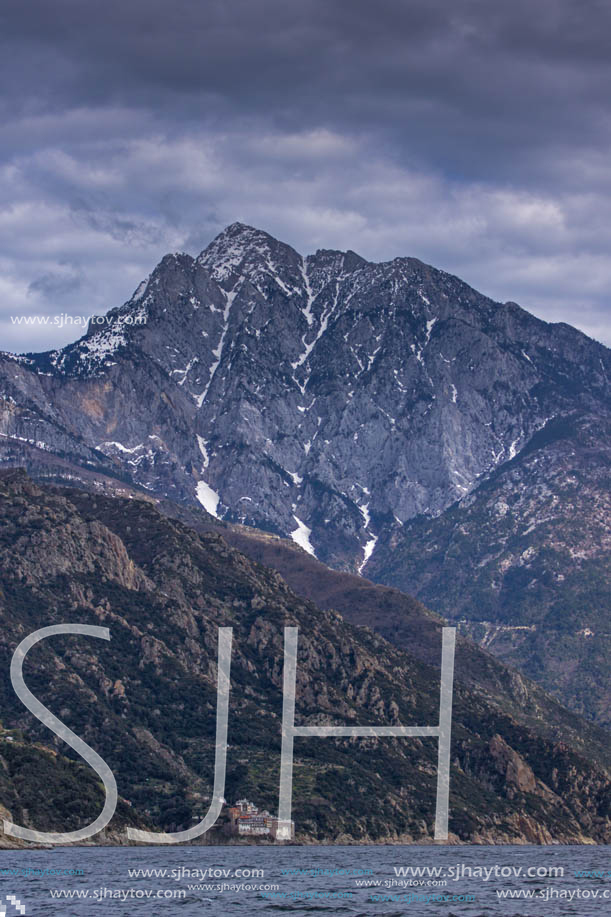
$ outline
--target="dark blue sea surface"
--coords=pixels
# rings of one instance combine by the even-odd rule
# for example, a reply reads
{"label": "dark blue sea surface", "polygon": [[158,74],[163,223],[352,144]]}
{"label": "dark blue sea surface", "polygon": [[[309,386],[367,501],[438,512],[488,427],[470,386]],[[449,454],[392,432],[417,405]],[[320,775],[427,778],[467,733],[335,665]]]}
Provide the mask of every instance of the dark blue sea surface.
{"label": "dark blue sea surface", "polygon": [[481,917],[532,917],[570,915],[611,915],[611,859],[609,848],[586,846],[501,846],[487,847],[343,846],[280,847],[274,846],[219,846],[111,848],[85,847],[23,851],[0,851],[0,915],[4,906],[8,917],[16,914],[73,917],[118,917],[156,915],[240,917],[263,914],[300,917],[356,917],[414,915]]}

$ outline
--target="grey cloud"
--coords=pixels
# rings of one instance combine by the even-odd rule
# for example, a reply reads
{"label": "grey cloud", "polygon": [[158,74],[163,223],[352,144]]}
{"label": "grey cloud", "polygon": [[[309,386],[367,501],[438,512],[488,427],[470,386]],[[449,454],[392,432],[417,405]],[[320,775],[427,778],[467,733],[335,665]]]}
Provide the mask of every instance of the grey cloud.
{"label": "grey cloud", "polygon": [[[103,310],[125,299],[167,250],[199,251],[225,224],[238,219],[258,225],[307,252],[319,246],[353,248],[376,260],[409,253],[458,274],[497,299],[516,299],[544,317],[571,321],[598,337],[611,338],[608,315],[611,172],[608,159],[610,62],[607,50],[611,7],[603,2],[450,0],[306,0],[299,4],[267,0],[177,0],[132,0],[127,4],[4,0],[0,14],[1,65],[5,87],[0,196],[0,290],[6,309]],[[72,264],[82,283],[61,287],[62,263]],[[8,329],[6,340],[17,341],[17,332]]]}
{"label": "grey cloud", "polygon": [[608,125],[599,116],[605,106],[611,66],[607,48],[611,11],[607,3],[548,0],[493,3],[488,0],[382,0],[374,5],[366,0],[306,0],[298,5],[274,0],[237,0],[214,2],[132,0],[128,5],[114,0],[99,5],[76,0],[24,3],[4,0],[5,75],[15,86],[14,98],[50,105],[123,105],[161,111],[167,120],[217,122],[229,114],[272,119],[276,127],[324,125],[354,130],[370,126],[401,145],[395,152],[483,177],[493,169],[516,167],[515,156],[533,156],[533,145],[565,145],[570,131],[572,144],[608,137]]}
{"label": "grey cloud", "polygon": [[58,297],[64,297],[82,288],[84,280],[82,271],[70,265],[59,263],[56,269],[35,278],[28,284],[28,294],[41,294],[48,300],[52,301]]}

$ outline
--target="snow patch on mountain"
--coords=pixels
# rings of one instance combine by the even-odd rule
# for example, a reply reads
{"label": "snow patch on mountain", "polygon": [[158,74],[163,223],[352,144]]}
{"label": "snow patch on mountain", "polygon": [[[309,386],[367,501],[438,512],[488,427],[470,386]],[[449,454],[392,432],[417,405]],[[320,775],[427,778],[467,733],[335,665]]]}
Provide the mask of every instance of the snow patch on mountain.
{"label": "snow patch on mountain", "polygon": [[297,524],[297,528],[294,531],[290,532],[290,536],[293,541],[305,551],[313,556],[316,556],[313,548],[310,542],[311,530],[296,515],[292,515]]}
{"label": "snow patch on mountain", "polygon": [[[364,523],[365,534],[370,536],[364,547],[363,559],[358,568],[359,575],[361,574],[372,554],[379,538],[370,531],[371,519],[369,509],[369,502],[359,507]],[[363,492],[370,494],[366,488],[362,487]]]}
{"label": "snow patch on mountain", "polygon": [[197,437],[198,445],[203,457],[203,468],[205,469],[208,467],[210,459],[209,454],[207,450],[208,443],[198,434]]}
{"label": "snow patch on mountain", "polygon": [[207,512],[216,518],[220,518],[217,511],[220,500],[219,496],[205,481],[198,481],[196,489],[196,495],[198,500]]}
{"label": "snow patch on mountain", "polygon": [[235,286],[234,289],[226,293],[226,304],[223,315],[223,326],[219,342],[217,346],[212,352],[215,360],[210,368],[209,379],[203,391],[198,395],[194,396],[198,407],[201,408],[204,402],[214,378],[216,372],[221,362],[225,340],[229,325],[229,318],[233,302],[237,293]]}
{"label": "snow patch on mountain", "polygon": [[378,540],[377,536],[373,536],[365,545],[364,550],[363,559],[358,568],[358,571],[361,575],[374,550]]}

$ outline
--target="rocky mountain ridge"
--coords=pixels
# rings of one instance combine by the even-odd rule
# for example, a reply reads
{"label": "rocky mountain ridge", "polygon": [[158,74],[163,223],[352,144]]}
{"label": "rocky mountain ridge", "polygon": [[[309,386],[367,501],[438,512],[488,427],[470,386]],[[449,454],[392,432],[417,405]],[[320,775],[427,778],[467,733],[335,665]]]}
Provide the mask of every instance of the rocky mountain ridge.
{"label": "rocky mountain ridge", "polygon": [[608,565],[611,554],[611,431],[605,417],[578,414],[552,422],[513,461],[502,467],[471,495],[436,519],[422,517],[409,521],[401,531],[385,534],[385,547],[371,565],[370,574],[379,581],[407,589],[505,661],[541,683],[573,709],[607,726],[611,726],[611,687],[609,664],[611,649],[611,572]]}
{"label": "rocky mountain ridge", "polygon": [[610,353],[569,326],[545,324],[512,304],[495,304],[454,277],[407,257],[375,265],[352,253],[321,251],[306,258],[260,231],[234,223],[198,257],[168,255],[126,305],[109,313],[103,326],[92,323],[85,338],[56,352],[3,359],[5,390],[3,438],[40,446],[110,470],[115,467],[155,493],[201,501],[218,516],[292,535],[326,562],[351,567],[362,564],[381,531],[424,513],[433,517],[467,494],[496,467],[512,458],[549,419],[569,410],[597,409],[608,400]]}
{"label": "rocky mountain ridge", "polygon": [[[9,660],[18,641],[38,627],[68,620],[109,626],[112,641],[101,648],[80,637],[53,638],[34,650],[24,673],[31,690],[104,757],[116,775],[126,820],[140,818],[156,829],[172,830],[191,824],[208,806],[213,773],[217,627],[234,628],[227,796],[247,794],[272,809],[277,805],[282,673],[282,630],[285,625],[300,627],[296,714],[302,723],[409,723],[434,721],[438,711],[438,659],[431,665],[395,648],[367,628],[351,626],[334,610],[323,611],[294,594],[279,576],[230,548],[217,533],[201,534],[160,514],[150,500],[104,496],[76,490],[40,488],[18,470],[0,473],[0,700],[7,727],[56,748],[47,730],[16,703],[8,677]],[[455,687],[450,828],[454,842],[494,843],[605,842],[609,840],[608,771],[591,744],[579,752],[565,742],[544,738],[458,679]],[[437,748],[434,740],[359,739],[307,740],[297,742],[294,797],[298,839],[306,841],[427,842],[431,840]],[[45,805],[24,813],[22,800],[37,797],[22,779],[21,794],[12,792],[10,780],[0,780],[0,801],[14,816],[43,830],[69,830],[88,822],[99,811],[100,788],[92,788],[80,807],[63,805],[62,787],[48,767],[45,773]],[[418,621],[408,622],[417,640]]]}
{"label": "rocky mountain ridge", "polygon": [[[6,465],[22,465],[38,476],[77,482],[117,481],[181,503],[202,505],[215,516],[282,535],[337,569],[362,572],[421,597],[433,609],[452,618],[581,711],[601,719],[609,673],[598,661],[585,681],[593,647],[582,644],[589,632],[605,637],[596,610],[608,579],[607,525],[598,509],[604,507],[609,443],[611,351],[570,327],[542,322],[513,303],[497,304],[455,277],[408,257],[374,265],[352,252],[321,251],[305,257],[260,230],[233,223],[197,257],[168,254],[128,302],[91,325],[83,339],[60,350],[41,354],[0,356],[0,456]],[[518,611],[540,596],[565,619],[572,619],[578,602],[594,612],[582,614],[570,655],[558,660],[569,676],[557,678],[546,665],[533,662],[534,620]],[[570,472],[583,495],[569,502],[563,475],[547,475],[548,462],[559,468],[567,451],[553,431],[566,423],[595,437],[596,449],[569,448],[575,455]],[[522,545],[520,552],[496,550],[496,568],[470,519],[476,506],[491,538],[514,536]],[[554,530],[529,525],[546,492],[553,507]],[[462,527],[459,577],[452,553],[438,548]],[[500,474],[507,483],[503,495],[489,503],[489,484]],[[542,440],[546,461],[532,461]],[[505,627],[517,635],[508,653]],[[493,601],[499,590],[516,601]],[[544,550],[528,540],[545,536]],[[430,527],[434,541],[419,535]],[[537,565],[523,555],[533,549]]]}

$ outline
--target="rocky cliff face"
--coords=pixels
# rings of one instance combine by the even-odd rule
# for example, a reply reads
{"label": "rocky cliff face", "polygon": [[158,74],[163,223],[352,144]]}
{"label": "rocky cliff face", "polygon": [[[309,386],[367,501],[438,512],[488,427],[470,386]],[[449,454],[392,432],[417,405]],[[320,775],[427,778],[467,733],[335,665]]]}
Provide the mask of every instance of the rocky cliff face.
{"label": "rocky cliff face", "polygon": [[608,424],[603,416],[571,416],[548,424],[512,462],[506,464],[469,496],[436,519],[420,517],[384,535],[384,548],[372,562],[370,573],[377,579],[409,591],[450,619],[487,648],[544,685],[567,705],[607,726],[611,725],[611,686],[609,678],[611,631],[609,610],[611,538],[609,523],[611,516],[611,450]]}
{"label": "rocky cliff face", "polygon": [[[245,527],[225,524],[217,529],[228,542],[249,557],[278,571],[296,593],[316,603],[320,608],[338,610],[348,622],[370,627],[395,646],[406,651],[422,661],[435,665],[438,658],[438,618],[417,600],[398,589],[376,584],[360,576],[332,570],[284,539]],[[509,667],[472,639],[458,636],[456,650],[456,680],[461,682],[538,735],[555,743],[565,742],[585,754],[589,747],[606,767],[611,766],[611,750],[607,731],[590,723],[561,705],[537,683]],[[197,522],[194,514],[188,513],[194,526],[209,530],[213,524]],[[163,503],[163,509],[175,511],[173,505]],[[598,662],[604,683],[602,656]]]}
{"label": "rocky cliff face", "polygon": [[[477,503],[491,527],[500,516],[486,498],[488,481],[515,465],[550,424],[596,425],[599,450],[579,451],[573,471],[583,489],[599,506],[608,438],[610,351],[568,326],[545,324],[512,303],[496,304],[450,275],[408,257],[373,265],[352,252],[320,251],[306,258],[259,230],[234,223],[198,257],[168,255],[125,305],[109,313],[104,324],[93,323],[84,339],[57,352],[0,359],[0,447],[5,463],[26,465],[34,474],[84,482],[122,480],[169,499],[201,504],[214,515],[290,537],[327,564],[397,582],[395,550],[428,523],[453,532],[455,507]],[[507,476],[504,524],[526,538],[535,507],[546,492],[555,506],[554,541],[591,605],[598,599],[573,551],[575,532],[597,551],[599,525],[581,498],[577,518],[557,476],[548,481],[544,465],[530,462],[526,477]],[[402,575],[401,586],[418,593],[436,610],[448,613],[452,559],[436,556],[432,566],[422,557],[427,589],[417,576]],[[480,569],[476,529],[468,529],[464,570],[483,570],[478,580],[494,591],[498,578],[487,561]],[[471,576],[460,575],[462,616],[471,624],[483,621]],[[548,551],[538,552],[542,575],[557,600],[563,602],[567,588],[548,564]],[[508,604],[485,621],[513,627]],[[561,696],[585,710],[571,688]],[[511,558],[500,559],[508,571],[517,568]],[[526,657],[515,654],[512,661],[526,664]],[[588,618],[582,628],[595,630]]]}
{"label": "rocky cliff face", "polygon": [[306,258],[260,231],[234,223],[195,260],[187,255],[167,256],[127,304],[109,315],[105,325],[92,324],[86,337],[60,351],[3,361],[5,396],[3,434],[15,447],[24,442],[107,469],[115,467],[152,491],[195,501],[197,495],[220,516],[308,539],[320,559],[351,567],[362,562],[379,533],[395,521],[401,524],[422,513],[433,517],[472,491],[483,477],[514,456],[549,419],[570,410],[599,408],[608,394],[609,351],[567,326],[548,326],[512,304],[498,305],[455,278],[407,257],[372,265],[353,253],[322,251]]}
{"label": "rocky cliff face", "polygon": [[[24,674],[32,691],[106,759],[116,774],[121,796],[132,802],[132,817],[166,830],[187,825],[208,807],[213,769],[217,626],[234,627],[227,796],[246,795],[273,809],[277,805],[281,699],[283,625],[300,627],[297,693],[297,720],[306,723],[426,723],[436,721],[438,670],[389,644],[367,628],[351,626],[338,615],[297,597],[279,576],[231,549],[217,533],[201,534],[161,515],[150,501],[93,495],[82,491],[40,489],[19,471],[0,475],[0,697],[8,729],[22,729],[25,739],[50,741],[50,734],[15,701],[8,678],[9,659],[18,641],[37,627],[66,620],[109,626],[112,642],[102,648],[81,637],[55,638],[33,651]],[[451,839],[477,842],[608,841],[608,772],[591,746],[582,752],[543,737],[498,708],[485,694],[456,683],[452,754]],[[437,749],[433,740],[299,740],[296,747],[295,813],[298,835],[302,840],[425,841],[431,838]],[[16,774],[10,760],[9,778],[0,774],[0,802],[23,820],[44,829],[64,830],[92,820],[100,803],[91,791],[80,807],[64,808],[65,786],[50,766],[44,772],[45,807],[24,810],[22,799],[36,800],[40,772]]]}

